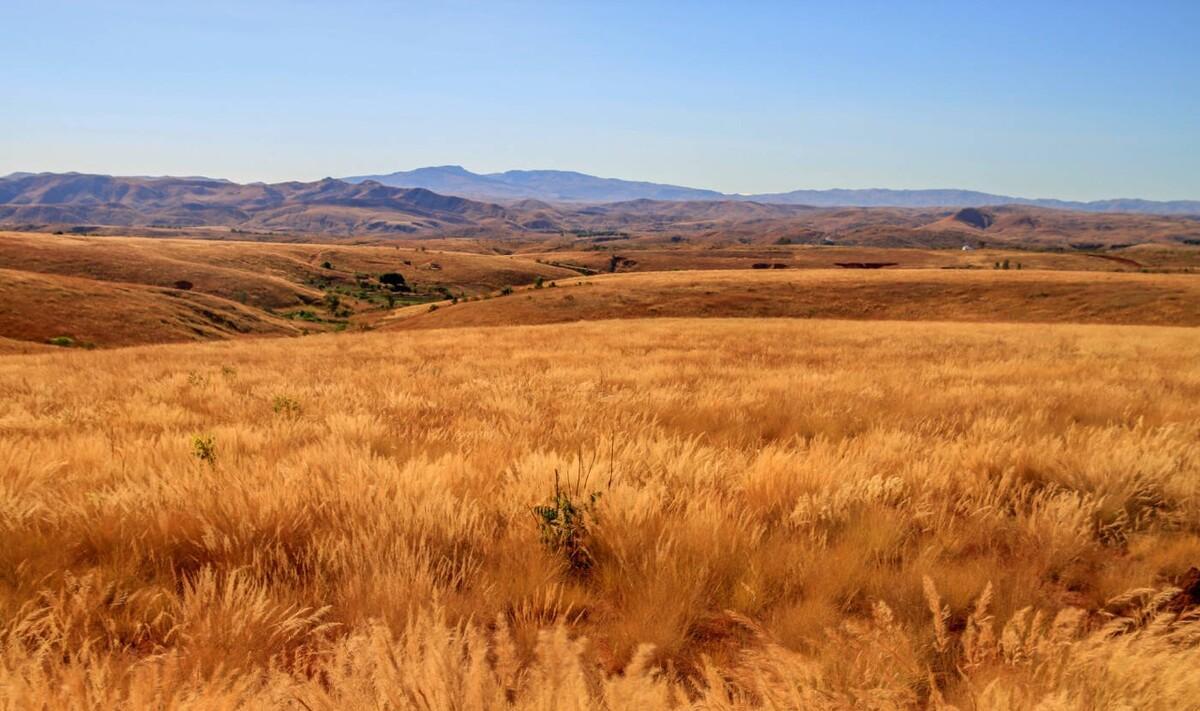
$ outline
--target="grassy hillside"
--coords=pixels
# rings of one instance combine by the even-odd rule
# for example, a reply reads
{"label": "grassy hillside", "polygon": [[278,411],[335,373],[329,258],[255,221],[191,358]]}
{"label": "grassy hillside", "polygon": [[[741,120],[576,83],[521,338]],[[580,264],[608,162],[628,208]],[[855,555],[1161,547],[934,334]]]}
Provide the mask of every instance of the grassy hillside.
{"label": "grassy hillside", "polygon": [[146,343],[230,338],[241,336],[271,336],[300,335],[302,329],[284,319],[222,298],[194,292],[31,273],[0,269],[0,302],[7,306],[0,310],[0,335],[42,345],[54,340],[67,347],[124,346]]}
{"label": "grassy hillside", "polygon": [[1071,698],[1072,708],[1186,708],[1200,693],[1197,598],[1187,569],[1200,559],[1200,375],[1200,334],[1192,328],[713,320],[664,320],[340,336],[0,357],[0,690],[3,707],[579,708],[825,708],[1027,708]]}
{"label": "grassy hillside", "polygon": [[434,328],[653,317],[766,317],[1101,323],[1200,325],[1200,279],[1190,275],[1009,270],[777,270],[771,269],[613,274],[557,281],[553,288],[523,289],[507,296],[452,305],[442,304],[435,312],[421,306],[397,311],[384,323],[393,328]]}
{"label": "grassy hillside", "polygon": [[[99,347],[255,335],[290,335],[331,330],[358,330],[396,323],[403,327],[510,324],[650,316],[766,316],[1196,324],[1196,280],[1187,274],[1060,274],[1058,270],[1184,272],[1195,268],[1197,250],[1147,246],[1105,254],[856,248],[773,245],[703,248],[687,244],[642,244],[586,250],[570,249],[570,241],[549,240],[568,249],[542,252],[527,243],[515,254],[502,254],[499,244],[444,240],[436,248],[410,243],[387,246],[300,244],[0,232],[0,268],[12,276],[1,287],[7,308],[0,315],[0,337],[40,344],[58,336]],[[838,263],[894,263],[908,271],[847,270],[836,274],[828,269]],[[612,269],[619,274],[590,280],[586,291],[561,291],[583,275]],[[379,278],[393,272],[404,276],[403,288],[385,285]],[[475,302],[510,289],[517,290],[516,298]],[[539,278],[555,289],[525,290]],[[1005,272],[991,268],[1007,261],[1012,268]],[[634,276],[631,272],[678,272]]]}
{"label": "grassy hillside", "polygon": [[[0,337],[30,341],[65,336],[102,346],[227,337],[241,334],[280,335],[369,324],[393,306],[488,292],[508,286],[532,283],[539,276],[550,279],[576,274],[569,270],[504,256],[442,252],[418,248],[318,245],[0,233],[0,268],[12,276],[0,286],[7,309],[0,316]],[[394,291],[379,282],[380,274],[400,272],[408,282],[405,291]]]}

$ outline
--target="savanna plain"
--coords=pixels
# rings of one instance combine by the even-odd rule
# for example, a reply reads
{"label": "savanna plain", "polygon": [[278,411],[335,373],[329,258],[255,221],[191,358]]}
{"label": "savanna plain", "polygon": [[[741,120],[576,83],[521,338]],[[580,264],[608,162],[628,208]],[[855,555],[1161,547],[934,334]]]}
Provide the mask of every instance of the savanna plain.
{"label": "savanna plain", "polygon": [[0,702],[3,708],[317,709],[1194,708],[1200,695],[1200,619],[1196,605],[1200,551],[1200,333],[1175,326],[923,322],[756,318],[655,318],[326,335],[3,356],[0,360]]}

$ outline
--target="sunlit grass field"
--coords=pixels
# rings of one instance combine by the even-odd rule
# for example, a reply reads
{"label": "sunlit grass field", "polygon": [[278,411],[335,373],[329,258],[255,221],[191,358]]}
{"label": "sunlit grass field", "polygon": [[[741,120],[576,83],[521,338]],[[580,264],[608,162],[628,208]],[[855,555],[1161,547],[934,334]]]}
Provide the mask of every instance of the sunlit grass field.
{"label": "sunlit grass field", "polygon": [[1200,626],[1189,568],[1200,564],[1200,332],[1187,328],[718,319],[714,317],[377,333],[0,357],[0,708],[582,709],[903,708],[1188,709],[1200,699]]}

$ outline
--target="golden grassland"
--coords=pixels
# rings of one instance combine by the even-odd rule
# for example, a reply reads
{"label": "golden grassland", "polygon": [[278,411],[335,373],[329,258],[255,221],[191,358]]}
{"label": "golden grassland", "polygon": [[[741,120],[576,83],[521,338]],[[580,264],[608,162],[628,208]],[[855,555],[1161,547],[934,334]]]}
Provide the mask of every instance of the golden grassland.
{"label": "golden grassland", "polygon": [[455,304],[443,303],[433,312],[426,306],[407,307],[385,316],[379,324],[396,328],[432,328],[550,323],[583,320],[659,317],[762,317],[1146,324],[1200,326],[1200,279],[1196,275],[1024,270],[946,270],[936,269],[846,270],[839,269],[773,270],[718,270],[609,274],[554,282],[555,288],[524,288],[509,296]]}
{"label": "golden grassland", "polygon": [[659,319],[483,329],[354,334],[0,357],[0,708],[588,709],[895,708],[1177,709],[1200,700],[1200,620],[1187,576],[1200,551],[1200,332],[1164,327],[695,319]]}

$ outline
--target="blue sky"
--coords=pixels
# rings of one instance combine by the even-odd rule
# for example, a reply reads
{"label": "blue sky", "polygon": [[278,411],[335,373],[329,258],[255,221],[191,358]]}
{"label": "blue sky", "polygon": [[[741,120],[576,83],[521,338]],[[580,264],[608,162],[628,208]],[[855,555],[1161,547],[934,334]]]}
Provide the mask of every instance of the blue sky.
{"label": "blue sky", "polygon": [[220,176],[238,180],[312,179],[453,163],[481,172],[518,168],[553,168],[743,192],[839,187],[961,187],[1015,195],[1089,199],[1128,196],[1168,199],[1200,199],[1200,2],[659,3],[653,2],[73,2],[2,0],[0,14],[4,101],[0,105],[0,171],[37,170]]}

